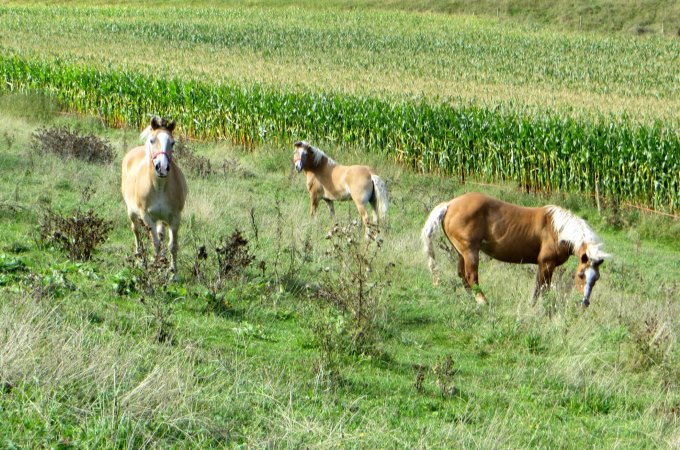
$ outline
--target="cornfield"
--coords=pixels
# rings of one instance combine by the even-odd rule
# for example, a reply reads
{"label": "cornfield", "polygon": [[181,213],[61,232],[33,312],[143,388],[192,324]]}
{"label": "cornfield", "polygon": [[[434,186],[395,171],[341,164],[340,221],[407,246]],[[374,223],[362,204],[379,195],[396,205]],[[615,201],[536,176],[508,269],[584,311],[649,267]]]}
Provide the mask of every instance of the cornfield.
{"label": "cornfield", "polygon": [[265,142],[287,145],[296,139],[305,138],[348,144],[395,157],[408,166],[423,171],[437,171],[467,179],[490,181],[513,181],[531,190],[595,192],[596,182],[600,194],[611,199],[631,201],[664,211],[680,211],[680,138],[676,132],[659,121],[649,124],[630,122],[623,118],[614,120],[572,117],[546,113],[538,114],[505,107],[457,106],[426,99],[414,100],[381,98],[326,91],[307,92],[279,89],[256,83],[204,83],[199,81],[159,77],[127,70],[110,70],[80,66],[70,63],[23,58],[16,56],[0,56],[1,89],[22,92],[40,92],[54,97],[68,110],[84,114],[96,114],[112,126],[139,126],[147,122],[149,112],[160,112],[177,120],[186,135],[203,139],[223,139],[248,147]]}

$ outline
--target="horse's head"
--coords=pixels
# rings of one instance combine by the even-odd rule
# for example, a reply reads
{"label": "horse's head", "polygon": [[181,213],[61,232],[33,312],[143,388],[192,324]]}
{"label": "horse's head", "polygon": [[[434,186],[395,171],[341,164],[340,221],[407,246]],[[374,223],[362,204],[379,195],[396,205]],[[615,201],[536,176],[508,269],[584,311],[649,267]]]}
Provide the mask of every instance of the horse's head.
{"label": "horse's head", "polygon": [[575,280],[576,285],[579,291],[583,296],[582,306],[587,307],[590,303],[589,299],[595,284],[600,277],[599,270],[600,266],[609,255],[603,252],[600,247],[602,245],[598,243],[584,243],[578,250],[577,255],[579,259],[578,266],[576,271]]}
{"label": "horse's head", "polygon": [[172,134],[176,125],[175,121],[170,121],[157,117],[153,117],[150,125],[141,135],[147,138],[147,153],[154,167],[157,176],[163,178],[169,174],[171,164],[173,147],[175,142]]}
{"label": "horse's head", "polygon": [[311,145],[304,141],[297,141],[294,145],[294,151],[293,160],[295,169],[299,172],[306,168],[309,162],[314,156],[312,153],[313,151]]}

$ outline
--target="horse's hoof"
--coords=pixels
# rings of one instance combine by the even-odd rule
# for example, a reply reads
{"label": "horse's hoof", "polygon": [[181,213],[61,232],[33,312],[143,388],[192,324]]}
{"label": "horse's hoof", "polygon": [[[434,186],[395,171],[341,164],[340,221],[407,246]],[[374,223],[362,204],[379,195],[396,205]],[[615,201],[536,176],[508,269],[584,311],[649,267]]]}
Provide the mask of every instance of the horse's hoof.
{"label": "horse's hoof", "polygon": [[487,305],[487,301],[483,293],[480,292],[475,295],[475,299],[478,305],[483,306]]}

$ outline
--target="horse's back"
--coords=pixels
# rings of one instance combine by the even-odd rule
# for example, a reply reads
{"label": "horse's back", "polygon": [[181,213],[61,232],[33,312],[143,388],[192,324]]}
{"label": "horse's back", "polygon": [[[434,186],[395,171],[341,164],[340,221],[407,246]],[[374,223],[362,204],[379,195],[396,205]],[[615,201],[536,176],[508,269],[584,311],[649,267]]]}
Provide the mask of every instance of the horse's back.
{"label": "horse's back", "polygon": [[129,204],[134,201],[135,186],[139,171],[141,166],[141,162],[145,155],[145,147],[141,146],[132,149],[127,152],[122,161],[121,180],[121,190],[125,201]]}
{"label": "horse's back", "polygon": [[376,174],[369,166],[361,165],[352,165],[350,166],[341,166],[345,171],[345,177],[347,182],[351,185],[366,187],[372,184],[371,176]]}
{"label": "horse's back", "polygon": [[135,172],[139,169],[140,163],[146,154],[146,150],[144,146],[138,146],[128,151],[124,157],[122,163],[122,178],[124,183],[130,176],[136,176]]}
{"label": "horse's back", "polygon": [[544,238],[545,220],[545,208],[532,208],[515,205],[483,194],[472,192],[455,198],[450,202],[448,210],[444,219],[444,229],[450,239],[473,246],[497,259],[508,262],[534,262],[540,250]]}

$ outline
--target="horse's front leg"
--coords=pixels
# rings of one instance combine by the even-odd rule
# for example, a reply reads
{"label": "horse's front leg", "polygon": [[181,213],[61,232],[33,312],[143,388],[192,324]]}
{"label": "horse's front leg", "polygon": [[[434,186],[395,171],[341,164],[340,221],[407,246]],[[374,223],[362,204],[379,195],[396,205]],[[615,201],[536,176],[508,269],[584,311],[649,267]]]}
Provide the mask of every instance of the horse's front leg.
{"label": "horse's front leg", "polygon": [[[483,292],[479,286],[478,278],[479,250],[469,250],[462,255],[464,272],[465,275],[464,280],[464,284],[466,284],[466,288],[472,291],[475,295],[476,302],[480,305],[486,305],[487,301]],[[460,273],[460,263],[459,261],[459,275]]]}
{"label": "horse's front leg", "polygon": [[317,208],[318,208],[319,200],[320,200],[318,194],[314,191],[310,190],[309,194],[310,200],[310,216],[313,217],[315,216]]}
{"label": "horse's front leg", "polygon": [[139,222],[139,218],[134,215],[129,215],[130,224],[135,240],[135,257],[143,257],[143,246],[142,241],[140,237],[140,230],[141,226]]}
{"label": "horse's front leg", "polygon": [[177,264],[178,242],[177,240],[178,236],[178,231],[180,223],[180,216],[172,218],[169,229],[169,248],[171,255],[171,268],[172,278],[175,279],[177,278]]}
{"label": "horse's front leg", "polygon": [[333,201],[328,199],[324,198],[324,200],[328,207],[331,218],[334,223],[337,223],[334,206]]}
{"label": "horse's front leg", "polygon": [[545,262],[544,260],[543,262],[539,262],[538,267],[536,279],[536,284],[534,292],[531,301],[531,305],[534,306],[541,295],[547,290],[550,285],[555,266],[551,261]]}
{"label": "horse's front leg", "polygon": [[160,259],[160,242],[157,228],[156,223],[150,215],[146,214],[144,217],[144,221],[149,228],[152,236],[152,240],[154,245],[156,261],[158,262]]}

